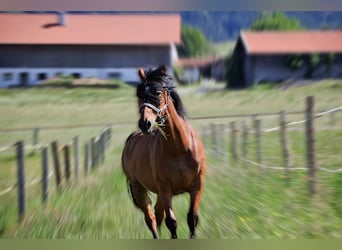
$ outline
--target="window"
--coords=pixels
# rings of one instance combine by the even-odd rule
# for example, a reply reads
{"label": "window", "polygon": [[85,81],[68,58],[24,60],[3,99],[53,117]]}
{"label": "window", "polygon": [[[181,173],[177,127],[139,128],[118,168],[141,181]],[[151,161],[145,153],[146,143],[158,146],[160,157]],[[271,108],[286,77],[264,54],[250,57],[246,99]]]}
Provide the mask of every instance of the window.
{"label": "window", "polygon": [[108,73],[108,78],[111,79],[121,79],[122,75],[121,73],[117,72],[112,72]]}
{"label": "window", "polygon": [[23,86],[27,86],[29,83],[29,81],[30,77],[29,72],[22,72],[20,73],[19,74],[19,85]]}
{"label": "window", "polygon": [[73,78],[78,79],[82,78],[81,77],[81,74],[79,73],[74,73],[72,74]]}
{"label": "window", "polygon": [[42,80],[40,81],[45,80],[47,79],[47,74],[45,73],[38,73],[37,76],[37,80]]}
{"label": "window", "polygon": [[13,74],[11,73],[4,73],[3,76],[3,80],[5,81],[9,81],[13,79]]}

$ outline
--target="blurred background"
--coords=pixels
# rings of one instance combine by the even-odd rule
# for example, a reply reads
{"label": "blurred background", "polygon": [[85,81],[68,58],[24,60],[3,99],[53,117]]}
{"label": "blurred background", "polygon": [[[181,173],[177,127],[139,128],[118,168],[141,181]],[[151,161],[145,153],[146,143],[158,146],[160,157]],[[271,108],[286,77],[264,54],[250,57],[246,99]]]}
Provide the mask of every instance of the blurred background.
{"label": "blurred background", "polygon": [[[200,211],[198,238],[231,239],[275,239],[342,238],[342,129],[341,97],[342,89],[342,12],[259,12],[255,11],[189,12],[0,12],[0,176],[0,238],[125,239],[151,238],[142,213],[135,208],[127,193],[126,180],[122,172],[120,159],[123,146],[128,134],[137,129],[138,113],[135,86],[139,81],[137,70],[140,66],[148,70],[164,63],[176,83],[187,112],[187,118],[199,132],[206,149],[208,170]],[[188,195],[180,195],[173,199],[181,239],[189,237],[186,219],[188,207]],[[161,238],[169,238],[169,233],[163,224]]]}

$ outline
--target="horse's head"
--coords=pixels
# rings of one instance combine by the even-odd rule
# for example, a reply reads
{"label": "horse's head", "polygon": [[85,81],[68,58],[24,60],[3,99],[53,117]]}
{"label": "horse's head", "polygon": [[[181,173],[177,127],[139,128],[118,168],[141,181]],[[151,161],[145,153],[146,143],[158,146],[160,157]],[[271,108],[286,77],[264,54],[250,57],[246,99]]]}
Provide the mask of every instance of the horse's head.
{"label": "horse's head", "polygon": [[141,80],[141,82],[137,87],[137,93],[140,116],[138,124],[139,127],[143,133],[148,134],[152,132],[156,124],[164,123],[165,119],[165,114],[168,107],[168,100],[170,96],[170,92],[175,86],[171,78],[166,74],[166,70],[165,66],[161,66],[154,70],[148,70],[147,72],[140,68],[138,72]]}

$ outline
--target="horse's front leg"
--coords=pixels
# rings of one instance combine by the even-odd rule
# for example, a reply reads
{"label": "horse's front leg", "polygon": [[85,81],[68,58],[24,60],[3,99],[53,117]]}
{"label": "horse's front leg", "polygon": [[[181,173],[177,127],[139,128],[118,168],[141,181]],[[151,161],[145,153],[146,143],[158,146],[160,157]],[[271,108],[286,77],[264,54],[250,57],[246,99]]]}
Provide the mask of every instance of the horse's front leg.
{"label": "horse's front leg", "polygon": [[165,215],[164,210],[164,208],[161,200],[159,194],[157,197],[157,201],[154,207],[155,212],[155,216],[158,229],[159,232],[159,230]]}
{"label": "horse's front leg", "polygon": [[170,190],[163,188],[165,189],[160,189],[160,190],[158,194],[159,197],[162,205],[163,205],[165,213],[165,223],[169,230],[171,234],[171,239],[177,239],[177,232],[176,234],[177,227],[177,223],[175,215],[172,209],[172,193]]}
{"label": "horse's front leg", "polygon": [[199,217],[199,213],[198,213],[201,196],[203,188],[203,176],[199,176],[198,179],[190,193],[190,206],[189,211],[187,216],[187,220],[190,232],[190,238],[195,238],[197,224],[198,224]]}
{"label": "horse's front leg", "polygon": [[130,184],[130,188],[132,196],[134,203],[137,207],[141,209],[144,214],[145,221],[148,227],[152,233],[154,239],[158,239],[159,238],[157,230],[156,219],[151,206],[151,202],[148,196],[147,191],[140,183],[136,182]]}

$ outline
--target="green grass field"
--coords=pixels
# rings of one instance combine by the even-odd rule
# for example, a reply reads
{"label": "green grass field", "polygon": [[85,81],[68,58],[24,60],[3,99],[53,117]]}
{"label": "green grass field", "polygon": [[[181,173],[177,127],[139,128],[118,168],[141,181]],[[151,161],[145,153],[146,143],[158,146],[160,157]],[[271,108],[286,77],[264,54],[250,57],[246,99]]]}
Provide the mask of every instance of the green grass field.
{"label": "green grass field", "polygon": [[[12,145],[18,140],[24,140],[28,144],[32,144],[32,129],[40,126],[39,143],[45,145],[56,139],[65,144],[78,134],[82,146],[93,136],[98,134],[108,123],[113,125],[111,145],[107,152],[105,163],[86,176],[82,170],[79,178],[63,185],[62,190],[56,191],[54,177],[49,180],[49,200],[44,207],[41,201],[41,189],[39,184],[27,187],[27,207],[24,219],[19,224],[17,221],[16,188],[0,197],[0,238],[29,238],[48,239],[52,238],[73,239],[150,239],[151,235],[144,223],[143,214],[135,208],[127,192],[126,181],[121,170],[120,156],[124,141],[130,132],[137,127],[137,107],[134,88],[129,86],[116,89],[60,88],[0,89],[0,146]],[[220,149],[224,149],[225,154],[213,152],[211,136],[202,134],[207,151],[208,165],[206,181],[200,211],[200,219],[197,238],[210,239],[269,239],[342,238],[342,173],[331,173],[318,170],[317,177],[319,193],[311,197],[308,192],[306,171],[291,171],[289,186],[287,184],[284,171],[268,169],[264,171],[251,164],[244,165],[242,161],[235,160],[226,154],[230,142],[228,133],[220,139]],[[305,109],[305,96],[315,95],[315,111],[322,111],[341,106],[342,81],[325,81],[316,84],[283,90],[267,85],[241,91],[218,90],[206,92],[198,91],[199,86],[184,87],[179,89],[189,117],[220,115],[251,114],[285,111],[301,111]],[[333,120],[330,114],[315,120],[316,128],[317,165],[332,170],[341,168],[342,152],[342,112],[337,112]],[[263,161],[266,166],[283,166],[278,132],[264,133],[262,137],[263,152]],[[15,184],[16,168],[13,148],[0,152],[0,192],[6,188]],[[288,131],[292,167],[306,167],[305,158],[305,136],[302,130]],[[186,220],[188,205],[188,195],[180,195],[173,198],[175,214],[178,220],[178,238],[188,238],[188,230]],[[26,161],[26,173],[29,181],[36,179],[41,173],[41,155],[28,150]],[[251,125],[251,118],[239,118],[190,120],[201,133],[213,123],[227,124],[233,120],[239,123],[244,119]],[[263,129],[277,127],[278,117],[261,117]],[[255,142],[253,136],[249,136],[248,159],[255,161]],[[61,126],[74,126],[91,124],[99,126],[67,129],[57,128]],[[160,238],[169,238],[169,232],[163,224]],[[288,116],[289,122],[304,119],[302,115]],[[33,128],[26,131],[19,132],[7,131],[21,128]],[[302,129],[303,124],[293,127]],[[84,153],[81,149],[81,160]]]}

